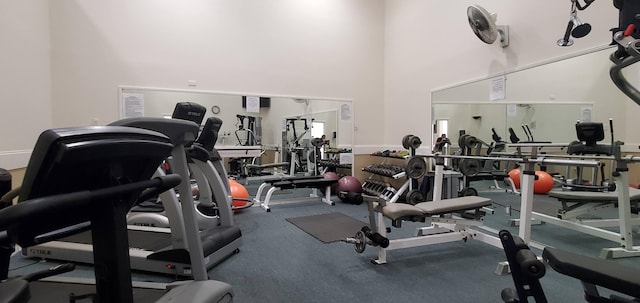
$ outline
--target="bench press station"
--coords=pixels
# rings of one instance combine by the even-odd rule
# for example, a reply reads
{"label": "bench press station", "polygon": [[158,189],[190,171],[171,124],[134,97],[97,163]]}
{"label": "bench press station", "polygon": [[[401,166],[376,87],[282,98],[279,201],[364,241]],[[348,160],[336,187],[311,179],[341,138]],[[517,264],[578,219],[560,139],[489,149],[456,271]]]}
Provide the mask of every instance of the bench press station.
{"label": "bench press station", "polygon": [[[619,244],[619,247],[603,248],[600,257],[607,258],[635,257],[640,256],[640,246],[634,246],[634,227],[638,226],[638,218],[631,215],[638,210],[631,206],[637,198],[636,191],[631,192],[629,185],[629,164],[640,162],[640,156],[621,156],[620,142],[614,142],[612,156],[606,156],[594,157],[584,156],[584,159],[611,160],[615,161],[615,169],[612,176],[616,186],[616,192],[591,192],[587,193],[573,192],[553,193],[564,199],[580,200],[584,203],[592,203],[597,200],[604,201],[609,201],[609,205],[601,207],[617,207],[618,218],[612,219],[583,221],[579,220],[567,220],[560,217],[534,212],[532,208],[533,198],[532,187],[533,189],[534,176],[528,173],[522,174],[521,206],[519,235],[527,244],[531,239],[531,220],[536,220],[584,233],[614,242]],[[597,166],[599,162],[592,160],[548,159],[554,157],[567,157],[565,156],[544,155],[543,161],[553,161],[568,165]],[[539,146],[535,144],[525,144],[518,148],[531,148],[531,155],[535,157]],[[534,162],[526,162],[523,171],[533,171]],[[610,119],[610,129],[614,128],[613,123]],[[571,215],[579,213],[575,211]]]}
{"label": "bench press station", "polygon": [[[475,239],[497,247],[501,247],[500,241],[497,237],[474,230],[469,227],[483,225],[484,209],[492,205],[491,199],[475,196],[470,196],[448,199],[441,199],[444,168],[444,158],[437,156],[437,162],[435,175],[433,201],[418,203],[414,205],[409,204],[388,202],[383,198],[365,195],[364,197],[368,204],[370,225],[376,234],[383,235],[387,233],[386,219],[390,219],[393,227],[401,228],[402,221],[423,222],[428,223],[428,226],[417,228],[412,237],[396,239],[390,239],[382,245],[378,245],[378,258],[371,262],[375,264],[387,264],[387,252],[392,250],[451,242],[455,241]],[[410,161],[407,166],[407,170],[411,171],[410,175],[418,180],[426,171],[426,165],[422,156],[416,156],[414,161]],[[360,252],[364,251],[362,243],[356,234],[356,239],[348,239],[347,242],[356,243],[356,251]],[[420,162],[424,164],[415,164]]]}
{"label": "bench press station", "polygon": [[[520,163],[527,167],[523,175],[522,199],[523,209],[521,216],[520,232],[530,241],[531,211],[533,193],[534,165],[570,165],[593,166],[598,164],[594,161],[582,161],[537,157],[534,151],[533,157],[510,158],[467,156],[434,154],[430,155],[417,155],[410,158],[406,167],[406,173],[416,179],[420,178],[426,173],[427,165],[425,159],[432,158],[435,162],[435,177],[433,189],[433,201],[414,204],[389,203],[378,197],[365,196],[369,209],[371,228],[381,235],[386,235],[387,228],[385,224],[385,219],[390,219],[393,227],[401,227],[402,221],[416,221],[430,223],[427,227],[417,229],[413,237],[398,239],[390,239],[387,247],[379,246],[378,259],[371,261],[375,264],[383,264],[387,262],[387,251],[397,249],[472,239],[476,239],[499,248],[503,247],[498,237],[478,231],[481,229],[493,232],[490,228],[483,227],[483,220],[484,210],[491,205],[491,200],[483,197],[469,196],[451,199],[441,199],[445,158],[505,161],[512,161]],[[356,251],[361,245],[371,243],[359,240],[356,234],[356,239],[347,239],[347,242],[356,244]]]}
{"label": "bench press station", "polygon": [[[314,197],[319,197],[317,193],[319,189],[324,189],[324,197],[320,200],[323,202],[330,205],[336,205],[331,199],[331,186],[337,183],[338,179],[327,179],[322,176],[299,176],[297,177],[291,177],[264,181],[260,186],[254,198],[254,202],[259,204],[265,211],[270,212],[270,208],[269,206],[272,196],[276,191],[281,190],[303,188],[313,188],[313,193],[309,196]],[[263,192],[268,186],[269,188],[264,199],[265,200],[259,200]]]}
{"label": "bench press station", "polygon": [[[578,191],[567,191],[553,190],[548,193],[548,196],[558,199],[562,203],[562,208],[558,210],[557,217],[561,219],[568,220],[579,221],[583,223],[592,222],[592,221],[580,217],[585,215],[596,214],[601,210],[611,208],[615,208],[618,201],[618,191],[602,192]],[[640,201],[640,189],[629,188],[629,197],[632,212],[638,213],[638,204]],[[640,218],[632,218],[634,225],[640,225]],[[602,227],[607,226],[619,226],[614,221],[614,225],[598,225]],[[596,220],[592,223],[595,223],[603,220]]]}
{"label": "bench press station", "polygon": [[431,224],[430,226],[418,228],[415,232],[413,237],[398,239],[390,239],[388,247],[379,247],[377,260],[371,260],[375,264],[387,264],[387,251],[391,250],[463,240],[476,239],[495,246],[499,244],[497,238],[471,229],[469,227],[483,225],[482,217],[484,213],[481,209],[491,205],[491,199],[475,196],[470,196],[420,203],[413,205],[401,203],[387,203],[382,198],[370,196],[364,196],[369,205],[370,218],[377,222],[373,225],[379,234],[386,234],[385,218],[390,219],[394,227],[401,227],[401,222],[405,220],[410,221],[419,221]]}

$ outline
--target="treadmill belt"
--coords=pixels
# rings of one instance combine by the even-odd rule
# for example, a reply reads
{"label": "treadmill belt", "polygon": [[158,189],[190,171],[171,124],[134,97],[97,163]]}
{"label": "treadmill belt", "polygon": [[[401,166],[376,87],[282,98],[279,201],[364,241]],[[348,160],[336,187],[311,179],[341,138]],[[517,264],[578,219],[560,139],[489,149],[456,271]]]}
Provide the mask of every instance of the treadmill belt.
{"label": "treadmill belt", "polygon": [[[128,230],[128,236],[130,247],[142,249],[149,251],[157,251],[169,247],[171,244],[171,234],[147,231],[133,230]],[[89,231],[63,238],[59,241],[86,244],[91,244],[91,232]]]}

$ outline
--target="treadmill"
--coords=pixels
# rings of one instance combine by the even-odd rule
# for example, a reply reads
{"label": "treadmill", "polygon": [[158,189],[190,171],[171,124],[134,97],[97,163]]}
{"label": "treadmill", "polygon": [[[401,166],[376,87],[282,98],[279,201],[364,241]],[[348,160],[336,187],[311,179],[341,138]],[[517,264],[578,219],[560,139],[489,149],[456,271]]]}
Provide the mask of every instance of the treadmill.
{"label": "treadmill", "polygon": [[[187,150],[190,172],[199,190],[198,199],[196,203],[196,209],[197,219],[200,230],[206,229],[216,225],[233,226],[233,212],[225,204],[218,208],[219,200],[231,206],[233,199],[231,195],[228,177],[222,158],[214,147],[217,141],[219,131],[222,125],[222,120],[216,117],[208,117],[202,129],[198,138]],[[170,221],[159,199],[145,202],[133,208],[128,217],[128,224],[158,227],[170,227]],[[203,106],[190,102],[181,102],[176,104],[172,118],[187,120],[200,124],[206,110]]]}
{"label": "treadmill", "polygon": [[[128,225],[129,250],[131,269],[177,276],[190,276],[197,280],[206,280],[208,270],[239,250],[241,243],[241,231],[237,226],[220,224],[195,233],[190,231],[197,231],[196,208],[191,194],[177,196],[176,190],[169,190],[159,195],[170,222],[171,228],[163,228]],[[199,127],[196,123],[184,120],[140,117],[142,118],[127,118],[110,124],[116,126],[126,126],[156,131],[167,136],[173,145],[171,156],[173,164],[172,171],[189,181],[189,174],[185,146],[190,146],[198,136]],[[87,263],[93,263],[91,233],[87,232],[23,249],[23,254],[29,257],[51,259]],[[182,182],[177,188],[178,192],[191,192],[190,182]],[[155,176],[161,176],[166,173],[158,166]],[[231,213],[231,206],[226,203],[218,203],[221,209],[228,207]]]}
{"label": "treadmill", "polygon": [[[95,277],[95,289],[72,283],[27,282],[27,278],[14,278],[0,283],[0,302],[56,302],[95,299],[101,302],[131,303],[140,290],[133,291],[129,264],[127,230],[125,216],[130,207],[141,197],[153,195],[181,183],[181,175],[174,174],[159,178],[149,179],[159,164],[174,148],[168,137],[156,132],[128,127],[101,126],[92,127],[56,129],[43,132],[39,138],[28,165],[20,192],[19,203],[0,211],[0,238],[2,245],[2,257],[8,259],[15,243],[27,247],[86,230],[90,230],[94,237]],[[233,292],[228,284],[210,280],[205,277],[194,281],[180,281],[168,286],[167,290],[147,291],[144,296],[145,302],[162,297],[158,302],[227,302],[232,300]],[[31,275],[32,279],[68,270],[52,269]],[[2,262],[1,278],[7,278],[8,262]],[[97,294],[77,294],[81,292],[96,290]],[[46,284],[51,284],[49,288],[41,288]]]}

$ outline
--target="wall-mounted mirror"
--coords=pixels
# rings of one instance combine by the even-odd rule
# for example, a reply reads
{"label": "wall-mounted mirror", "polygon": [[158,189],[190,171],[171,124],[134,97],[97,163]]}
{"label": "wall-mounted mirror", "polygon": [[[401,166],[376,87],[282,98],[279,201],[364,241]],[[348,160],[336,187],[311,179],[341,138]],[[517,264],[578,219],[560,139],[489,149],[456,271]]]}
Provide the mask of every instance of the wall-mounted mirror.
{"label": "wall-mounted mirror", "polygon": [[[512,127],[522,141],[532,141],[527,136],[522,126],[527,124],[535,141],[550,141],[554,143],[567,143],[576,139],[574,124],[577,120],[588,120],[605,122],[610,118],[614,119],[615,136],[623,141],[626,136],[627,114],[629,103],[627,99],[615,86],[609,78],[610,61],[608,56],[615,50],[609,46],[604,46],[534,65],[496,77],[478,80],[452,86],[432,92],[432,122],[433,126],[444,125],[454,146],[460,129],[491,143],[492,127],[504,141],[509,142],[508,128]],[[442,133],[434,126],[434,138]]]}
{"label": "wall-mounted mirror", "polygon": [[527,141],[565,143],[575,140],[575,130],[574,125],[578,120],[590,121],[592,117],[593,104],[581,103],[541,103],[517,104],[475,103],[471,104],[463,103],[437,103],[432,106],[433,115],[435,120],[434,125],[434,137],[445,134],[455,146],[461,130],[488,143],[492,142],[493,130],[501,137],[503,142],[511,142],[509,128],[513,130],[514,135],[522,142]]}
{"label": "wall-mounted mirror", "polygon": [[[257,96],[249,94],[222,93],[218,92],[122,86],[120,90],[120,118],[138,116],[170,118],[177,102],[192,102],[205,106],[207,110],[205,117],[215,116],[222,119],[223,123],[216,146],[223,157],[239,158],[263,165],[289,161],[291,148],[297,146],[292,138],[294,133],[289,119],[297,119],[300,124],[296,123],[295,134],[298,138],[299,148],[311,148],[308,143],[315,137],[324,135],[327,141],[322,150],[331,148],[350,152],[353,147],[353,120],[351,114],[351,101],[316,98],[299,98],[276,96]],[[301,167],[294,169],[298,173],[310,170],[306,162],[308,158],[301,158]],[[290,167],[282,168],[283,173],[293,173]],[[343,173],[352,174],[351,170]],[[253,157],[257,159],[248,160]]]}

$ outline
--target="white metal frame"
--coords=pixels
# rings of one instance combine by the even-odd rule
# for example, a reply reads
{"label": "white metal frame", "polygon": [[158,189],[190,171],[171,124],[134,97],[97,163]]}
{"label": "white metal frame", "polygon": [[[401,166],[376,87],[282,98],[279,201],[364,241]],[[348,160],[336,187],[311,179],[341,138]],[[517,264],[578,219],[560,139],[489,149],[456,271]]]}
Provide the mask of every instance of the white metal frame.
{"label": "white metal frame", "polygon": [[[371,261],[376,264],[387,264],[387,251],[415,247],[438,244],[456,241],[466,241],[470,239],[474,239],[502,249],[500,238],[470,228],[474,226],[478,227],[483,226],[483,219],[467,219],[452,214],[448,217],[434,216],[425,218],[425,223],[429,224],[428,226],[417,228],[412,237],[395,239],[390,239],[388,247],[384,248],[380,246],[378,248],[378,258]],[[369,212],[371,217],[375,217],[375,220],[371,220],[371,224],[375,226],[378,233],[382,235],[386,235],[386,220],[381,209],[385,205],[381,205],[376,209],[373,204],[373,201],[368,201]],[[441,201],[444,167],[444,163],[436,163],[434,186],[433,201]],[[396,202],[389,201],[388,203],[392,203]]]}
{"label": "white metal frame", "polygon": [[[282,190],[282,188],[276,186],[272,186],[270,182],[263,182],[260,186],[254,198],[254,202],[260,205],[261,208],[267,212],[271,212],[270,206],[271,198],[275,191]],[[333,206],[336,204],[331,199],[331,185],[326,186],[324,194],[320,201]],[[313,188],[312,192],[309,197],[312,198],[319,198],[321,194],[318,194],[319,190],[317,188]],[[266,188],[269,188],[263,201],[259,199]]]}
{"label": "white metal frame", "polygon": [[[614,175],[615,183],[618,190],[618,214],[617,227],[619,227],[619,232],[615,232],[600,228],[592,222],[585,224],[586,222],[564,220],[559,218],[539,213],[533,211],[533,184],[536,177],[532,174],[521,174],[521,210],[520,217],[519,236],[527,243],[531,241],[531,219],[538,220],[551,224],[591,235],[618,243],[621,247],[607,248],[603,248],[601,252],[600,257],[609,259],[610,258],[633,257],[640,256],[640,246],[633,246],[633,227],[638,221],[635,217],[632,221],[628,184],[629,174],[628,170],[623,170]],[[531,155],[534,159],[540,144],[513,144],[522,147],[527,147],[531,148]],[[524,171],[534,171],[535,162],[524,162]],[[631,157],[623,161],[636,162],[639,159]],[[611,223],[617,221],[608,221],[606,226],[611,226]]]}

